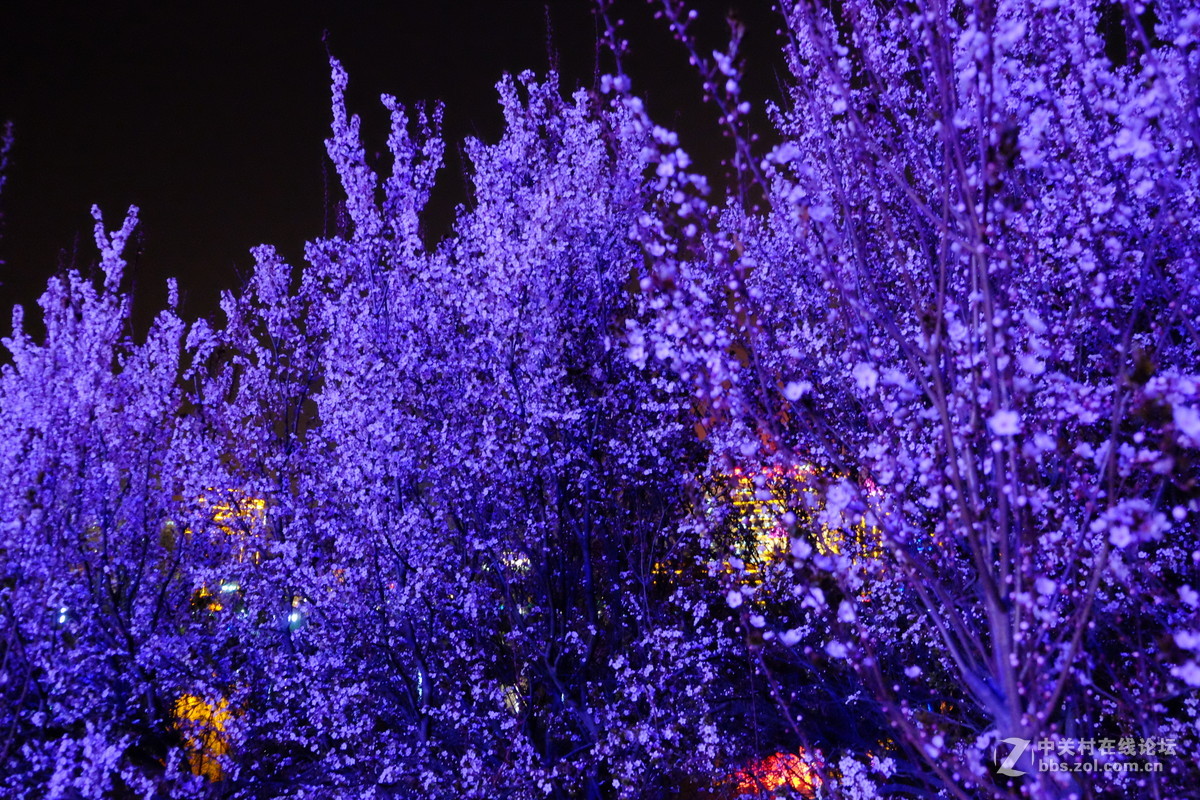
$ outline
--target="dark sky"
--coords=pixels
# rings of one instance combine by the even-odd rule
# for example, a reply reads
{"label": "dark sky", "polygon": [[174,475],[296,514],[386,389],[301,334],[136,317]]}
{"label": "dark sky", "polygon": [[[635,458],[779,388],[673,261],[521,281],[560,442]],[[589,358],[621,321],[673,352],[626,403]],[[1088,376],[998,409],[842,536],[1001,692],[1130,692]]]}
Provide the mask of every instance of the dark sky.
{"label": "dark sky", "polygon": [[[327,45],[350,71],[352,110],[362,115],[369,146],[381,148],[388,122],[377,96],[387,91],[407,104],[438,100],[446,103],[446,129],[451,151],[468,134],[495,139],[501,122],[493,87],[502,74],[528,68],[544,74],[554,57],[566,88],[594,83],[596,57],[594,20],[589,0],[562,0],[549,4],[550,37],[547,33],[547,5],[539,0],[429,0],[425,2],[222,2],[66,3],[0,2],[0,118],[13,121],[17,138],[1,206],[4,215],[0,255],[0,332],[6,333],[9,306],[34,301],[48,277],[69,263],[86,268],[95,261],[89,208],[98,202],[113,228],[130,203],[141,207],[140,242],[130,273],[142,322],[163,304],[165,276],[179,277],[187,315],[211,313],[219,290],[236,287],[251,265],[248,248],[267,241],[299,264],[304,241],[323,234],[327,202],[339,196],[323,150],[329,122]],[[700,159],[718,160],[722,147],[712,107],[703,107],[685,55],[645,3],[631,0],[616,7],[628,23],[635,86],[656,116],[679,127]],[[734,4],[750,26],[748,79],[760,94],[774,94],[777,48],[765,0],[699,3],[710,49],[721,44],[725,12]],[[445,225],[464,196],[455,154],[434,200],[434,226]]]}

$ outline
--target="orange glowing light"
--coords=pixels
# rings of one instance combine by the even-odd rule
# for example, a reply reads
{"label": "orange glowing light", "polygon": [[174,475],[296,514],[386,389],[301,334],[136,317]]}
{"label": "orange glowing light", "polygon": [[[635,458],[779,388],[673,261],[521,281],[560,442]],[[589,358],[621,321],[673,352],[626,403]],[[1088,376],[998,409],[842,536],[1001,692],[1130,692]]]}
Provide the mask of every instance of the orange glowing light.
{"label": "orange glowing light", "polygon": [[230,718],[227,702],[223,699],[214,704],[194,695],[186,694],[177,698],[174,709],[177,728],[182,732],[188,756],[189,767],[194,774],[204,777],[211,781],[219,781],[224,776],[219,758],[231,752],[226,732],[226,724]]}
{"label": "orange glowing light", "polygon": [[196,499],[201,507],[207,509],[211,519],[224,534],[238,541],[237,559],[240,563],[249,556],[252,563],[259,564],[261,557],[259,550],[250,550],[248,544],[251,540],[264,536],[266,529],[266,501],[260,498],[250,497],[237,490],[223,491],[211,490],[211,496],[201,496]]}
{"label": "orange glowing light", "polygon": [[783,787],[788,787],[807,797],[813,797],[820,782],[815,770],[796,753],[778,752],[766,758],[753,762],[732,776],[738,792],[742,794],[757,794],[763,792],[774,792]]}

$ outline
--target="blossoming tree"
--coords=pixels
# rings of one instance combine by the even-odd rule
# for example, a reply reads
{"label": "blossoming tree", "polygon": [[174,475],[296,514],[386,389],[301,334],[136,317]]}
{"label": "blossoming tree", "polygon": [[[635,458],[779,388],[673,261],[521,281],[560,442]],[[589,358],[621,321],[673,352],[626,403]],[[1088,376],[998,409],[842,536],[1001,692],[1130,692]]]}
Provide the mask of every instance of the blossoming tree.
{"label": "blossoming tree", "polygon": [[[783,33],[793,79],[786,103],[770,108],[781,144],[755,160],[734,47],[705,57],[690,30],[695,14],[668,0],[660,11],[689,50],[733,140],[739,177],[765,197],[761,211],[738,200],[710,209],[672,134],[636,117],[655,138],[660,208],[642,218],[638,234],[655,261],[643,275],[645,317],[630,346],[634,360],[666,362],[691,383],[711,430],[717,467],[762,463],[807,471],[806,491],[789,510],[795,603],[778,605],[778,619],[744,616],[821,668],[850,672],[895,729],[896,760],[924,765],[918,788],[966,798],[977,794],[1063,796],[1110,790],[1161,796],[1196,780],[1194,764],[1170,758],[1163,773],[1084,776],[1037,771],[1030,747],[1007,775],[993,772],[999,740],[1044,743],[1039,757],[1057,766],[1069,740],[1109,740],[1107,760],[1129,755],[1118,739],[1159,740],[1158,755],[1195,748],[1197,530],[1198,356],[1197,218],[1197,13],[1178,5],[1124,6],[1103,18],[1090,3],[1052,2],[786,4]],[[864,759],[828,754],[831,783],[869,786]],[[877,786],[896,770],[874,758]],[[641,113],[637,98],[618,93],[618,104]],[[799,735],[822,722],[795,716]],[[746,610],[743,590],[729,604]]]}
{"label": "blossoming tree", "polygon": [[668,374],[649,375],[625,358],[624,336],[638,299],[630,280],[644,257],[627,232],[645,203],[640,141],[624,118],[584,91],[564,100],[554,79],[508,78],[498,87],[507,130],[497,144],[468,143],[473,191],[450,236],[432,247],[422,237],[420,216],[442,159],[437,113],[409,115],[390,97],[392,173],[381,180],[367,163],[355,118],[344,107],[345,72],[334,63],[334,132],[327,145],[346,194],[342,233],[310,244],[302,272],[263,246],[245,290],[222,298],[223,321],[186,324],[168,309],[141,343],[125,335],[129,301],[120,289],[123,248],[137,215],[112,235],[96,219],[103,283],[72,273],[53,282],[41,302],[46,333],[41,342],[24,332],[18,312],[0,392],[6,449],[4,459],[4,755],[14,782],[33,796],[638,796],[685,780],[705,785],[733,773],[752,733],[728,706],[771,708],[728,682],[746,664],[744,648],[729,635],[718,582],[683,535],[699,501],[689,488],[705,461],[684,383]]}
{"label": "blossoming tree", "polygon": [[[443,161],[439,110],[408,111],[390,97],[389,173],[369,161],[335,61],[330,154],[346,197],[339,233],[310,243],[298,270],[263,245],[247,286],[222,298],[223,320],[180,320],[173,297],[143,340],[129,336],[122,254],[137,212],[114,233],[95,211],[100,273],[55,277],[40,301],[44,334],[27,332],[18,309],[0,381],[0,755],[10,790],[27,797],[668,797],[786,792],[833,797],[1179,796],[1200,779],[1181,754],[1197,747],[1200,388],[1196,112],[1199,14],[1170,4],[1116,14],[1071,1],[786,5],[781,29],[792,76],[769,131],[757,131],[740,83],[739,42],[706,56],[684,4],[663,0],[661,16],[686,46],[733,145],[727,201],[633,93],[611,6],[599,7],[616,68],[597,95],[524,74],[498,84],[505,131],[496,143],[467,142],[471,198],[440,242],[424,231],[423,211]],[[1105,765],[1159,757],[1162,772],[1070,773],[1072,740]]]}

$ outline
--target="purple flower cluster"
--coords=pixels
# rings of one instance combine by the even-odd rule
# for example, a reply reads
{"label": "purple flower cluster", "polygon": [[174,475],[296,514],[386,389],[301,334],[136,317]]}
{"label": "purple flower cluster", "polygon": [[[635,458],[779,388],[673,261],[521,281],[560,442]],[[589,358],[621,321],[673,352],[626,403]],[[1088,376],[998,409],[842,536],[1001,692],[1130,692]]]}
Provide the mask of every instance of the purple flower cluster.
{"label": "purple flower cluster", "polygon": [[[672,131],[651,119],[620,59],[626,48],[608,2],[597,11],[618,67],[596,95],[522,73],[497,85],[506,128],[498,141],[465,143],[472,194],[445,240],[428,242],[421,217],[442,164],[441,109],[407,109],[389,96],[391,174],[370,167],[336,60],[329,153],[346,196],[343,230],[308,244],[300,270],[263,245],[247,286],[222,298],[223,321],[180,319],[175,291],[143,340],[130,339],[122,255],[137,209],[113,232],[94,210],[102,279],[71,272],[52,280],[39,302],[44,335],[30,336],[17,307],[0,385],[0,793],[37,798],[681,797],[791,790],[827,798],[1178,796],[1200,781],[1192,753],[1200,751],[1200,163],[1200,15],[1179,4],[1128,5],[1117,36],[1092,5],[1071,0],[786,4],[780,18],[791,76],[785,98],[767,109],[776,145],[763,152],[741,86],[741,29],[711,55],[693,34],[694,10],[663,0],[660,12],[685,47],[732,143],[733,184],[720,200]],[[1062,741],[1172,741],[1159,770],[1073,771]],[[996,749],[1016,740],[1050,742],[997,773]],[[1127,751],[1095,756],[1129,767]]]}

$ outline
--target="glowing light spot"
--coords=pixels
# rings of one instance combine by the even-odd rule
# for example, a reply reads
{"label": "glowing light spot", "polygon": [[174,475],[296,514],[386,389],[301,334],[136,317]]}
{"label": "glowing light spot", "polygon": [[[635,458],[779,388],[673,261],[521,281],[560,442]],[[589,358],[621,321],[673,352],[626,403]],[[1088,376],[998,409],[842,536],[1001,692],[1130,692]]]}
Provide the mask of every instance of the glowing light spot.
{"label": "glowing light spot", "polygon": [[174,707],[177,728],[182,732],[188,756],[189,767],[193,773],[213,781],[221,781],[223,774],[220,758],[231,752],[225,728],[231,716],[227,702],[223,699],[214,704],[194,695],[186,694],[178,698]]}
{"label": "glowing light spot", "polygon": [[754,761],[732,776],[739,793],[756,795],[764,791],[773,792],[785,787],[792,789],[805,797],[813,797],[820,782],[813,768],[796,753],[778,752],[766,758]]}

